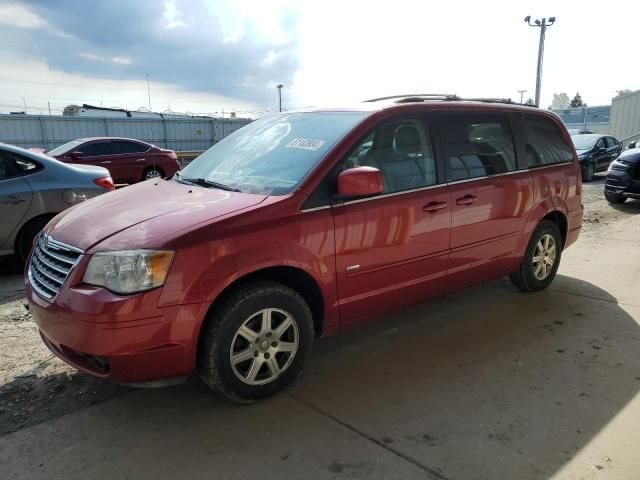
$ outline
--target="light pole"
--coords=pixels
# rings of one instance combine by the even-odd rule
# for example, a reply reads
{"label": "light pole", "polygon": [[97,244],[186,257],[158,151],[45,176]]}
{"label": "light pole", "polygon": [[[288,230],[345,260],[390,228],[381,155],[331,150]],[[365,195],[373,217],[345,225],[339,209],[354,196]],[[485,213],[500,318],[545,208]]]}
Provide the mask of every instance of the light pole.
{"label": "light pole", "polygon": [[282,94],[281,96],[282,89],[284,85],[280,84],[275,87],[278,89],[279,103],[279,111],[282,112]]}
{"label": "light pole", "polygon": [[534,20],[534,23],[531,23],[531,16],[527,16],[524,20],[529,26],[538,27],[540,28],[540,36],[537,67],[536,87],[535,96],[535,105],[539,107],[540,103],[541,80],[544,49],[544,45],[546,28],[554,24],[556,19],[555,17],[543,18]]}
{"label": "light pole", "polygon": [[527,92],[527,90],[518,90],[518,91],[520,94],[520,104],[524,103],[523,102],[523,94]]}

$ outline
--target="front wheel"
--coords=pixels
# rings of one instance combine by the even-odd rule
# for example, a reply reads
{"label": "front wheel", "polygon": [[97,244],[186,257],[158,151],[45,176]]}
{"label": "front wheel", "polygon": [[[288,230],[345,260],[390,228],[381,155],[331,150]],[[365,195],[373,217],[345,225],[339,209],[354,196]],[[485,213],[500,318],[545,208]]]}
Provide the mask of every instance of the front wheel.
{"label": "front wheel", "polygon": [[519,270],[510,276],[512,283],[521,290],[527,292],[542,290],[550,284],[555,276],[560,263],[562,248],[562,237],[557,225],[553,222],[544,219],[538,225],[532,235],[521,262]]}
{"label": "front wheel", "polygon": [[274,394],[291,384],[301,372],[311,349],[313,341],[313,322],[310,310],[304,299],[295,291],[276,282],[262,281],[243,287],[230,296],[210,316],[203,327],[198,355],[198,368],[200,376],[209,387],[234,403],[247,404]]}
{"label": "front wheel", "polygon": [[595,174],[595,166],[593,162],[589,162],[589,163],[585,168],[582,173],[582,178],[583,182],[589,182],[593,181]]}

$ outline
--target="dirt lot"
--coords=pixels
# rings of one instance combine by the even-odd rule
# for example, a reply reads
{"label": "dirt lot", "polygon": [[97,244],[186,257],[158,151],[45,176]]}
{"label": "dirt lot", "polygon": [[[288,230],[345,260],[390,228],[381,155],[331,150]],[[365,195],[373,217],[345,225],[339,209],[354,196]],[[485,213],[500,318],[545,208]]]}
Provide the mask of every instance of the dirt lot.
{"label": "dirt lot", "polygon": [[[24,305],[21,267],[11,259],[0,260],[0,436],[4,435],[89,406],[129,391],[127,388],[96,380],[75,370],[54,357],[41,342],[36,327]],[[591,184],[585,185],[583,201],[585,208],[583,236],[588,237],[615,222],[640,211],[640,201],[630,201],[620,206],[611,206],[604,199],[602,193],[604,178],[600,177]]]}

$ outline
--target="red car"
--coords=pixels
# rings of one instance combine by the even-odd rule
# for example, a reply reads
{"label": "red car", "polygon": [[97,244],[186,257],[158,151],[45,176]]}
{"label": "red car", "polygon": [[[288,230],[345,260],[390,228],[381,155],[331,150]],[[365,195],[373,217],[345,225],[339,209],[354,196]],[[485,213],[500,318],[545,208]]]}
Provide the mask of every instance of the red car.
{"label": "red car", "polygon": [[174,151],[157,147],[139,140],[115,137],[92,137],[73,140],[47,152],[46,154],[66,163],[95,165],[107,168],[115,182],[119,184],[126,183],[130,184],[145,180],[172,176],[181,168]]}
{"label": "red car", "polygon": [[290,112],[259,119],[216,144],[171,179],[144,182],[86,202],[52,219],[38,239],[25,275],[26,295],[45,344],[62,359],[87,373],[120,382],[163,384],[197,371],[209,386],[235,402],[252,402],[283,389],[301,372],[314,339],[375,315],[470,285],[508,275],[519,289],[530,292],[546,288],[555,276],[563,250],[577,240],[582,220],[580,167],[570,137],[557,115],[535,108],[446,97],[412,96],[371,101],[357,108]]}

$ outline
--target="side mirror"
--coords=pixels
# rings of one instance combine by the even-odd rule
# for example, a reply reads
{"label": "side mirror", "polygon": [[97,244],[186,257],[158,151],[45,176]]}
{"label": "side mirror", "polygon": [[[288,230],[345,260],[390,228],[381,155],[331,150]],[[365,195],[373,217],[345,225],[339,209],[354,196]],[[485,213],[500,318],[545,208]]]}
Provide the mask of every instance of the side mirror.
{"label": "side mirror", "polygon": [[83,157],[83,153],[80,151],[72,151],[70,155],[71,158],[75,159]]}
{"label": "side mirror", "polygon": [[338,195],[342,198],[346,198],[365,197],[380,194],[383,190],[383,180],[382,173],[376,168],[364,166],[347,169],[341,173],[338,178]]}
{"label": "side mirror", "polygon": [[637,144],[637,141],[633,141],[628,144],[628,149],[631,149],[636,148]]}

